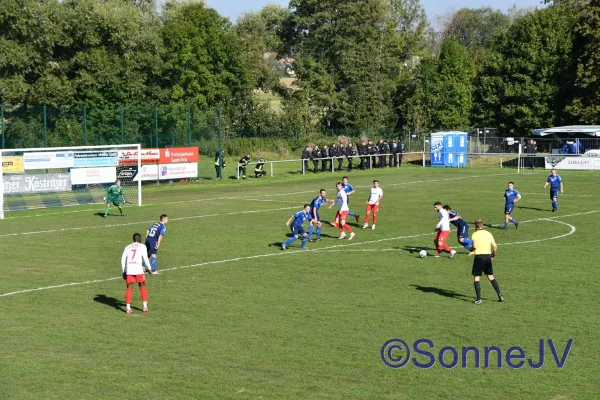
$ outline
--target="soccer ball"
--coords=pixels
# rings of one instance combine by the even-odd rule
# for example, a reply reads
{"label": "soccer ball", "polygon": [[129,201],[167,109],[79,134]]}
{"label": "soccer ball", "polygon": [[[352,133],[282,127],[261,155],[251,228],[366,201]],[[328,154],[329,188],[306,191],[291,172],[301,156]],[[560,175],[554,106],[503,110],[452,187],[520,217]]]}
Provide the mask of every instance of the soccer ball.
{"label": "soccer ball", "polygon": [[422,258],[427,257],[428,254],[426,250],[422,250],[419,252],[419,256]]}

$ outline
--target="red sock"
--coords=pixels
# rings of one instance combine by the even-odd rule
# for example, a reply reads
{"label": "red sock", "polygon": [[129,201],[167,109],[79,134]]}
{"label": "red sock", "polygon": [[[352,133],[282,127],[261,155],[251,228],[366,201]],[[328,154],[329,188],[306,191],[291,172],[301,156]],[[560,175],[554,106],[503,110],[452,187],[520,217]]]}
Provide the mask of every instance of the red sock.
{"label": "red sock", "polygon": [[442,246],[442,248],[448,252],[451,252],[452,250],[452,248],[448,245],[445,243],[443,243]]}
{"label": "red sock", "polygon": [[126,292],[126,304],[131,304],[132,294],[132,288],[127,287]]}
{"label": "red sock", "polygon": [[377,220],[377,216],[375,213],[373,216],[373,225],[375,225]]}
{"label": "red sock", "polygon": [[343,233],[343,228],[341,224],[336,222],[335,225],[341,233],[342,231]]}
{"label": "red sock", "polygon": [[146,302],[147,300],[147,293],[146,286],[142,286],[141,285],[140,290],[142,301]]}
{"label": "red sock", "polygon": [[365,224],[368,224],[369,218],[369,214],[366,214],[365,217]]}
{"label": "red sock", "polygon": [[352,229],[351,228],[348,224],[344,224],[344,225],[343,229],[344,228],[350,233],[352,233]]}

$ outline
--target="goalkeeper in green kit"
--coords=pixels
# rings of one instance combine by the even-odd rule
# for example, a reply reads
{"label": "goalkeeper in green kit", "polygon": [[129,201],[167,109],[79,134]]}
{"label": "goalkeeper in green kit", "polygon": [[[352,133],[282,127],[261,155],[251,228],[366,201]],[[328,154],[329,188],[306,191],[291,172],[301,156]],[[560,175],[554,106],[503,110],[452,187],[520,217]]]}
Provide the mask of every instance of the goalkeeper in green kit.
{"label": "goalkeeper in green kit", "polygon": [[123,187],[121,186],[121,182],[118,178],[114,185],[112,185],[108,188],[105,199],[106,203],[103,218],[107,218],[108,213],[111,206],[113,204],[119,209],[121,216],[125,216],[125,215],[121,206],[122,203],[125,203],[125,200],[123,192]]}

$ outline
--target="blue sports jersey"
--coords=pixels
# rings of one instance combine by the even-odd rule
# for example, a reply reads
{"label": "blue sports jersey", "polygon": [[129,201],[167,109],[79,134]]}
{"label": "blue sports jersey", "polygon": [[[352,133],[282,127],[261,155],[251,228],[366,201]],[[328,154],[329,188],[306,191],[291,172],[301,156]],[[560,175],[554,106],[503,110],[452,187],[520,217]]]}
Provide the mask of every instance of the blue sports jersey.
{"label": "blue sports jersey", "polygon": [[557,175],[556,176],[550,175],[547,180],[548,183],[550,183],[550,189],[553,191],[557,191],[560,189],[560,185],[562,182],[561,176]]}
{"label": "blue sports jersey", "polygon": [[504,196],[506,200],[506,204],[508,205],[512,205],[514,204],[514,200],[519,196],[519,192],[517,190],[513,189],[507,189],[504,194]]}
{"label": "blue sports jersey", "polygon": [[166,228],[164,224],[160,222],[159,222],[152,224],[148,229],[148,237],[146,238],[146,242],[153,242],[157,241],[159,236],[164,235],[165,235],[166,231]]}
{"label": "blue sports jersey", "polygon": [[348,193],[354,190],[352,186],[353,185],[347,184],[342,184],[342,189],[347,193]]}
{"label": "blue sports jersey", "polygon": [[317,212],[321,206],[327,201],[325,197],[317,196],[310,204],[311,210],[316,208]]}
{"label": "blue sports jersey", "polygon": [[310,220],[312,219],[311,215],[302,210],[303,211],[296,212],[294,215],[294,219],[292,223],[292,227],[295,228],[301,227],[306,220]]}
{"label": "blue sports jersey", "polygon": [[[460,217],[459,219],[450,222],[455,226],[461,228],[463,225],[467,223]],[[452,210],[449,213],[449,218],[451,219],[459,215],[456,211]]]}

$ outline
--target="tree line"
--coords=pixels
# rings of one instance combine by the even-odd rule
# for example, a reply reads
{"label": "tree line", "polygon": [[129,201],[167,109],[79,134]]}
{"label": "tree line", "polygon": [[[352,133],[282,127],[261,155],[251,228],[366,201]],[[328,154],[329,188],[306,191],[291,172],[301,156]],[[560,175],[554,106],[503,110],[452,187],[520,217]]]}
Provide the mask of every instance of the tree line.
{"label": "tree line", "polygon": [[[224,131],[243,136],[309,135],[328,130],[342,130],[357,135],[363,132],[423,132],[441,129],[468,129],[475,126],[497,127],[507,135],[526,135],[534,128],[571,124],[600,124],[600,0],[557,0],[537,9],[515,9],[505,13],[491,8],[463,9],[441,18],[435,30],[418,0],[291,0],[287,9],[270,4],[257,12],[245,13],[234,24],[200,1],[168,1],[160,7],[152,0],[0,0],[0,102],[8,115],[18,115],[19,111],[44,105],[59,110],[88,108],[96,111],[97,124],[106,119],[118,126],[117,109],[144,110],[158,107],[163,129],[182,131],[190,124],[190,109],[209,113],[198,118],[206,129],[213,127],[205,121],[218,104],[222,111]],[[63,135],[78,132],[81,118],[78,112],[55,117]],[[293,58],[293,85],[283,85],[281,78],[289,73],[281,59]],[[152,117],[147,124],[128,121],[127,131],[152,131]],[[261,93],[271,93],[282,99],[277,110],[259,98]],[[22,121],[22,135],[32,128]]]}

